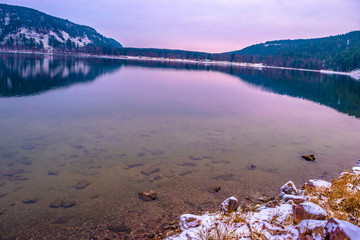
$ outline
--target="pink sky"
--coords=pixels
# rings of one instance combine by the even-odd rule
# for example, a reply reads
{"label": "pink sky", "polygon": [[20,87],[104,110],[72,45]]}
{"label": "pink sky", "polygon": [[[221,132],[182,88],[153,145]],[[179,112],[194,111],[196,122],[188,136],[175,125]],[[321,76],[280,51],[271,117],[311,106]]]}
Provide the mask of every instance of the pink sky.
{"label": "pink sky", "polygon": [[55,16],[67,19],[76,23],[93,27],[103,35],[114,38],[126,47],[141,47],[181,49],[211,52],[222,52],[240,49],[253,44],[272,40],[321,37],[340,34],[355,30],[360,30],[360,0],[221,0],[214,1],[208,0],[184,0],[180,1],[168,0],[63,0],[3,0],[2,3],[25,6],[33,8]]}

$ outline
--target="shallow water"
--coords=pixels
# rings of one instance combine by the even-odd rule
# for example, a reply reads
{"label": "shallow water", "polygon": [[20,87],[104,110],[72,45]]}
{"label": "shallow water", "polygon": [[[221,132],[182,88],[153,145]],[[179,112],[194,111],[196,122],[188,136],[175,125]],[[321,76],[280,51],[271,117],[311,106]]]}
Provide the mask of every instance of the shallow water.
{"label": "shallow water", "polygon": [[[344,76],[329,76],[313,73],[266,69],[262,70],[185,64],[84,58],[14,55],[3,55],[0,59],[0,214],[0,237],[56,236],[56,232],[62,235],[80,229],[105,228],[113,222],[124,223],[132,229],[132,236],[161,228],[162,224],[175,220],[182,213],[196,213],[217,210],[217,206],[227,197],[233,195],[242,200],[255,194],[276,195],[279,187],[291,178],[299,187],[310,177],[330,180],[346,169],[350,169],[360,156],[360,83]],[[138,192],[154,189],[159,196],[154,202],[144,202],[138,198]],[[71,199],[76,201],[76,206],[52,208],[48,204],[57,199]],[[316,162],[301,160],[301,154],[315,154]],[[90,184],[82,189],[76,188],[77,182],[85,180]],[[220,185],[221,191],[214,193],[208,190]],[[34,199],[34,203],[22,203],[30,198]],[[57,171],[58,175],[49,175],[49,171]]]}

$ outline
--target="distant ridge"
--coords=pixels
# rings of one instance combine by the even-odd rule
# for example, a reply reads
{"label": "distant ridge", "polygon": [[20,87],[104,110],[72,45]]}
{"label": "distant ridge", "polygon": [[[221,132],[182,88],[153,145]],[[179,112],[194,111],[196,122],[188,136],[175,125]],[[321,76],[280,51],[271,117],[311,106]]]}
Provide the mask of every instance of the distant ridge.
{"label": "distant ridge", "polygon": [[51,16],[33,9],[24,7],[0,4],[0,51],[5,52],[9,50],[21,51],[25,50],[75,54],[82,53],[97,55],[126,56],[156,58],[181,59],[211,61],[220,61],[250,63],[259,63],[270,66],[320,70],[331,70],[345,72],[350,72],[356,69],[360,69],[360,31],[355,31],[344,34],[322,38],[289,40],[276,40],[250,46],[240,50],[222,53],[210,53],[193,51],[149,48],[126,48],[114,39],[106,38],[91,27],[79,25],[63,19]]}
{"label": "distant ridge", "polygon": [[121,48],[122,46],[120,43],[113,39],[104,37],[94,29],[90,27],[76,24],[67,20],[51,16],[36,10],[29,8],[4,4],[0,4],[0,44],[3,48],[5,47],[17,49],[26,49],[43,50],[47,51],[52,50],[70,50],[89,47],[98,47]]}
{"label": "distant ridge", "polygon": [[353,31],[348,33],[334,36],[310,39],[284,40],[270,41],[263,43],[250,46],[240,50],[229,52],[226,54],[232,54],[233,61],[240,61],[245,59],[251,61],[264,63],[270,65],[300,68],[321,69],[325,68],[342,71],[350,71],[360,67],[360,31]]}

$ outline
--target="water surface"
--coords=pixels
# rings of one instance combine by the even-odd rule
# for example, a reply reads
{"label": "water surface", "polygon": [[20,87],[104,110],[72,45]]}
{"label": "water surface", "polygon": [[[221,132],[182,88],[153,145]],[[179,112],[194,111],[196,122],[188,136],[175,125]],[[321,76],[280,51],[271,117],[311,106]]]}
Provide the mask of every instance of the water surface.
{"label": "water surface", "polygon": [[[218,205],[226,198],[233,195],[242,200],[255,194],[276,195],[279,187],[291,178],[299,187],[309,178],[319,178],[330,180],[345,169],[349,169],[359,159],[360,125],[360,83],[344,76],[331,76],[305,72],[263,69],[253,69],[159,62],[113,60],[109,59],[16,55],[2,55],[0,57],[0,182],[0,237],[57,236],[86,236],[113,234],[107,227],[112,223],[123,223],[132,229],[131,237],[142,236],[149,231],[164,231],[162,225],[177,219],[181,213],[198,213],[217,210]],[[144,202],[138,198],[138,192],[154,189],[159,196],[154,202]],[[48,205],[56,199],[76,201],[76,205],[68,208],[52,208]],[[312,153],[317,157],[315,162],[306,162],[299,156]],[[75,188],[79,181],[86,181],[90,184],[82,189]],[[222,188],[216,194],[211,190],[218,185]],[[37,200],[33,203],[22,203],[30,199]],[[59,175],[48,175],[54,170]]]}

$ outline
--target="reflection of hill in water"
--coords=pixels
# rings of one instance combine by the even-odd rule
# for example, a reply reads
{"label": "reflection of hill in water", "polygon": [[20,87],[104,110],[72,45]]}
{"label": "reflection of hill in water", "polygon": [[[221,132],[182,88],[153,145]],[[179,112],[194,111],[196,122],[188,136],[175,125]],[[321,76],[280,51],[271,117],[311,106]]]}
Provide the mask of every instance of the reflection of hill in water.
{"label": "reflection of hill in water", "polygon": [[117,61],[107,59],[89,58],[81,58],[45,56],[15,55],[11,54],[2,54],[0,57],[0,97],[7,97],[28,96],[40,94],[49,90],[67,87],[76,84],[90,82],[94,80],[98,77],[106,73],[113,72],[121,67],[121,63]]}
{"label": "reflection of hill in water", "polygon": [[360,82],[345,76],[327,75],[322,75],[317,73],[285,70],[269,69],[258,70],[258,69],[223,66],[214,66],[184,63],[147,61],[127,60],[117,60],[93,58],[78,58],[41,56],[33,57],[19,55],[7,56],[2,55],[0,58],[0,95],[2,97],[25,96],[37,94],[53,89],[61,88],[73,85],[79,83],[91,82],[101,75],[112,72],[124,66],[137,66],[151,68],[161,68],[176,69],[217,71],[232,75],[237,77],[253,86],[258,87],[266,91],[308,100],[330,107],[340,112],[360,118]]}

